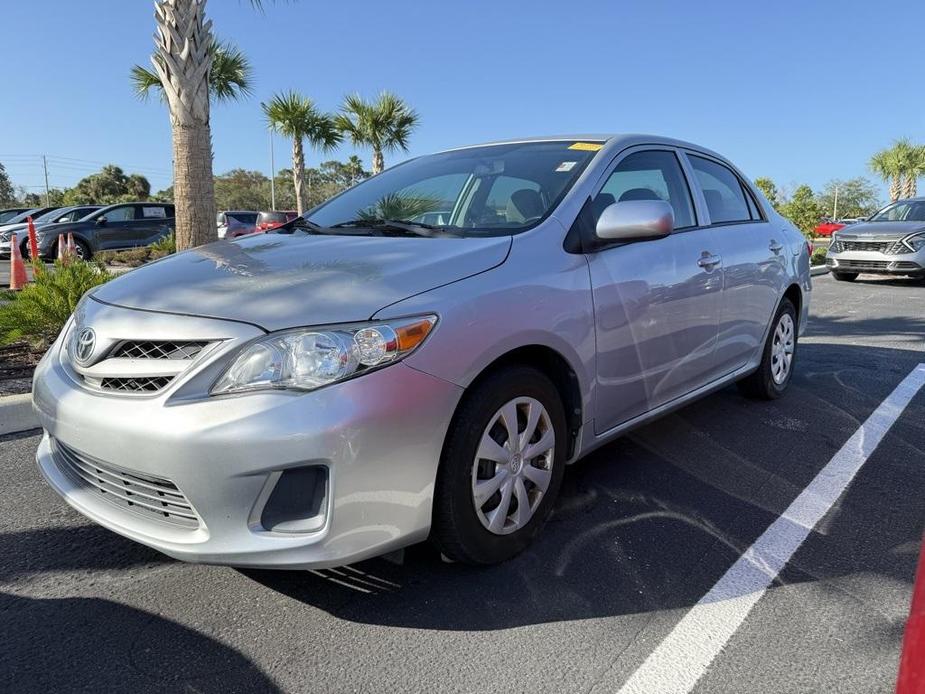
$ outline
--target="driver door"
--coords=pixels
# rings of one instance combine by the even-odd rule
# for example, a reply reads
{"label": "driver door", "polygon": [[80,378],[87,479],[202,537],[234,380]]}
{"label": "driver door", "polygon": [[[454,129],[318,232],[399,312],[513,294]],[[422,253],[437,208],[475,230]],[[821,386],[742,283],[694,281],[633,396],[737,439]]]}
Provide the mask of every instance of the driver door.
{"label": "driver door", "polygon": [[618,161],[593,201],[594,219],[611,203],[632,200],[661,199],[672,205],[676,222],[673,233],[664,238],[618,244],[588,255],[595,315],[597,347],[597,373],[595,431],[599,434],[682,396],[716,378],[715,353],[723,283],[721,260],[716,256],[714,231],[698,227],[691,190],[675,150],[635,149]]}

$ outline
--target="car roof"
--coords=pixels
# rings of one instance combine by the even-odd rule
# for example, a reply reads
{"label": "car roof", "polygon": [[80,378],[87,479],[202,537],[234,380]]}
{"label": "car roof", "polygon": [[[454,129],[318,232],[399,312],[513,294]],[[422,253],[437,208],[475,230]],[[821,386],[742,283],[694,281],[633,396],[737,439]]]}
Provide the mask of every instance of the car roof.
{"label": "car roof", "polygon": [[722,156],[700,145],[674,138],[658,135],[639,133],[578,133],[570,134],[539,136],[532,136],[499,140],[450,148],[441,151],[452,151],[487,146],[536,142],[572,141],[579,142],[589,141],[604,144],[608,146],[619,144],[626,146],[633,146],[637,144],[659,144],[694,149],[723,158]]}

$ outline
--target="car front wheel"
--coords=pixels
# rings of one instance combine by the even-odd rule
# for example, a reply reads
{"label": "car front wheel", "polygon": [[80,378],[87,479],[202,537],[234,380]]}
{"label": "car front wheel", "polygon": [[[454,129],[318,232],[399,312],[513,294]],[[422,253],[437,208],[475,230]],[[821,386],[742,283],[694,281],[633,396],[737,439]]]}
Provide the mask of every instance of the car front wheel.
{"label": "car front wheel", "polygon": [[451,424],[441,460],[434,500],[434,522],[432,538],[447,558],[471,564],[494,564],[512,557],[525,549],[538,534],[551,512],[561,484],[566,454],[566,429],[564,409],[555,385],[541,372],[526,366],[512,366],[492,373],[468,393]]}

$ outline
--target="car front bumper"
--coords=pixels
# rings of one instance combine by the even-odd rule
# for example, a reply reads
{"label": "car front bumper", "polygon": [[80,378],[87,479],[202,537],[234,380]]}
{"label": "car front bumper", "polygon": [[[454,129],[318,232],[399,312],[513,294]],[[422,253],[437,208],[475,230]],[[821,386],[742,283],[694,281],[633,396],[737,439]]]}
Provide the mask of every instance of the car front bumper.
{"label": "car front bumper", "polygon": [[830,270],[851,273],[909,276],[925,276],[925,251],[895,255],[874,251],[843,251],[827,255],[826,260],[826,265]]}
{"label": "car front bumper", "polygon": [[[152,397],[104,395],[75,382],[61,337],[35,371],[33,403],[45,433],[37,453],[38,466],[51,487],[79,512],[105,527],[180,560],[240,566],[276,568],[318,568],[340,565],[383,554],[422,540],[429,534],[435,476],[446,431],[463,389],[400,363],[306,394],[276,391],[229,397],[191,397],[181,382]],[[264,527],[265,510],[278,491],[292,503],[312,495],[312,489],[279,489],[282,484],[300,485],[305,478],[286,472],[309,469],[324,470],[322,514],[303,531],[284,532]],[[190,518],[174,518],[174,491],[162,492],[169,481],[188,504]],[[196,373],[181,378],[187,385],[196,381]]]}

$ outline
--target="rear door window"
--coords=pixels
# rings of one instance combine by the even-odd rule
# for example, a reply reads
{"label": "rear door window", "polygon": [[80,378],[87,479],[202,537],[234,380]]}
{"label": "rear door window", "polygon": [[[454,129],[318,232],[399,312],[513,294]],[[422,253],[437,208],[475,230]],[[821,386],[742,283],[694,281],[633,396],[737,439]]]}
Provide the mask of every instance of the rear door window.
{"label": "rear door window", "polygon": [[105,216],[107,223],[131,221],[135,218],[134,206],[128,206],[118,207],[107,211],[101,216]]}
{"label": "rear door window", "polygon": [[696,155],[688,155],[698,183],[703,193],[712,224],[721,224],[752,221],[753,217],[741,182],[734,172],[724,165]]}

